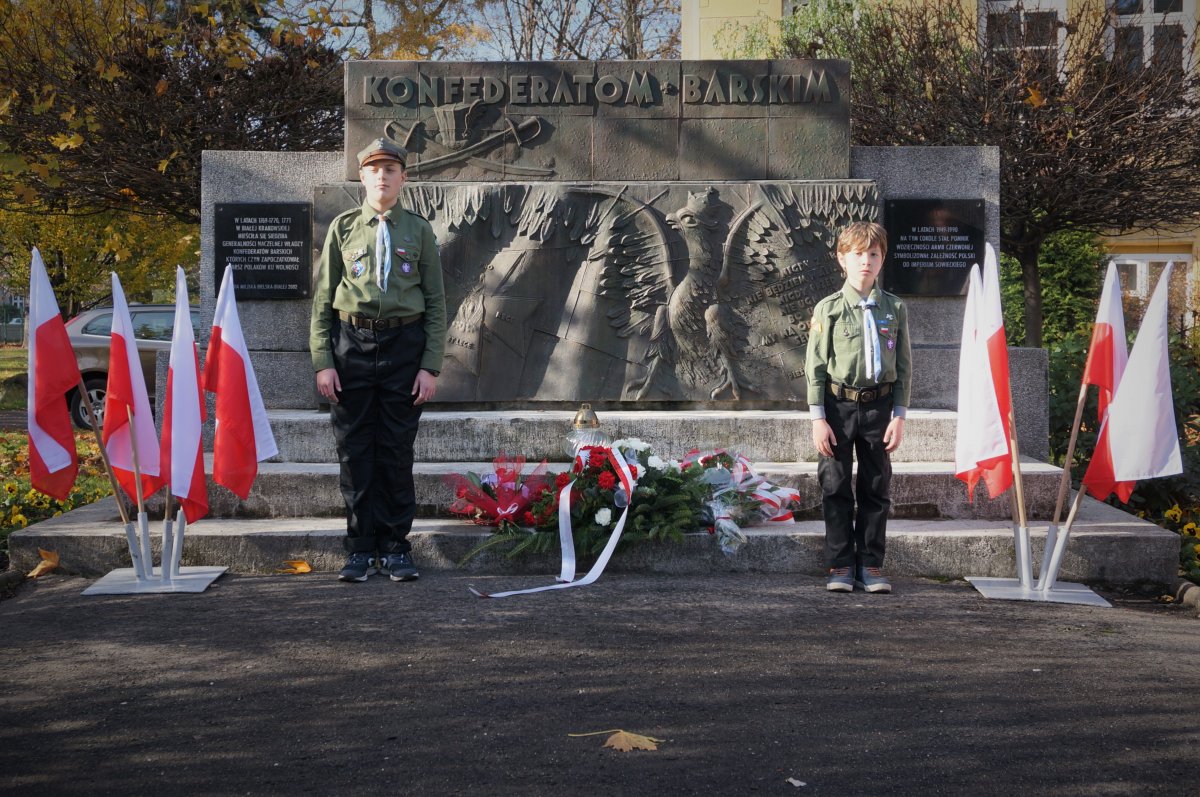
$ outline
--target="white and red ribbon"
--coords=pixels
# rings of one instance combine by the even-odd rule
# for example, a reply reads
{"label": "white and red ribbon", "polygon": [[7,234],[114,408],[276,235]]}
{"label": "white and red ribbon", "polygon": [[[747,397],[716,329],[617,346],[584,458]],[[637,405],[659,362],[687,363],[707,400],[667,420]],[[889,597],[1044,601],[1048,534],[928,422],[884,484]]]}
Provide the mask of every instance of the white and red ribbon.
{"label": "white and red ribbon", "polygon": [[593,583],[601,576],[614,553],[624,529],[632,502],[636,481],[622,455],[611,448],[584,446],[577,452],[575,461],[581,468],[586,467],[593,448],[607,452],[608,459],[617,473],[621,485],[629,499],[604,548],[587,574],[577,581],[573,580],[575,575],[576,559],[570,510],[570,496],[573,483],[566,484],[559,493],[559,528],[561,552],[561,567],[557,583],[533,588],[495,593],[486,593],[469,586],[471,592],[480,598],[499,598],[588,585]]}

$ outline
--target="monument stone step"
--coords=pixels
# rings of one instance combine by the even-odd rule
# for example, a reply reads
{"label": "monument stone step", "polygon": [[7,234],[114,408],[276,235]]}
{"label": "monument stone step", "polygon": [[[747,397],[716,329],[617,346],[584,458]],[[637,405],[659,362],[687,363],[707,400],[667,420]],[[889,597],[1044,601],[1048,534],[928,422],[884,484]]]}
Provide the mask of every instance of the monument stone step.
{"label": "monument stone step", "polygon": [[[245,502],[211,481],[211,455],[205,458],[209,482],[210,511],[214,517],[240,518],[333,517],[344,514],[344,505],[338,490],[338,465],[334,463],[261,463],[257,479]],[[968,502],[965,486],[955,476],[952,462],[894,462],[891,489],[893,518],[1003,519],[1012,516],[1007,494],[996,500],[989,499],[982,485],[977,488],[973,502]],[[492,472],[491,462],[417,462],[414,469],[418,514],[424,517],[445,516],[454,492],[446,476],[471,472],[482,474]],[[772,483],[795,488],[800,492],[799,513],[800,517],[819,517],[820,493],[815,462],[758,462],[758,472]],[[1022,466],[1028,517],[1046,519],[1052,516],[1061,469],[1025,458]],[[548,463],[548,472],[554,473],[567,469],[568,462]],[[151,508],[161,508],[162,496],[152,499]]]}
{"label": "monument stone step", "polygon": [[[286,560],[305,559],[317,573],[302,578],[332,578],[344,560],[342,521],[331,518],[292,517],[271,519],[205,518],[187,528],[183,565],[228,566],[235,573],[274,573]],[[678,574],[712,573],[715,579],[728,572],[781,572],[817,575],[822,573],[823,522],[813,519],[789,525],[773,524],[745,529],[748,540],[733,556],[722,555],[713,537],[699,532],[676,544],[633,544],[619,549],[603,578],[618,577],[623,572]],[[1071,535],[1060,575],[1062,580],[1125,585],[1174,582],[1177,569],[1178,535],[1086,497]],[[887,569],[891,574],[945,578],[972,576],[1012,577],[1015,572],[1011,525],[1003,521],[950,519],[894,520],[889,523]],[[130,566],[125,537],[112,497],[14,533],[9,539],[13,567],[28,571],[40,561],[39,548],[59,553],[61,570],[96,578],[112,569]],[[465,554],[488,537],[489,529],[444,519],[419,519],[410,535],[416,560],[426,580],[458,567]],[[559,568],[556,554],[511,560],[492,549],[467,563],[464,569],[481,574],[525,575],[508,586],[515,588],[551,583]],[[1041,560],[1045,538],[1045,524],[1030,524],[1035,563]],[[161,543],[161,522],[151,522],[156,559]],[[580,560],[581,572],[591,563]]]}
{"label": "monument stone step", "polygon": [[[614,439],[634,436],[651,444],[655,453],[665,458],[680,458],[693,448],[723,448],[740,453],[753,462],[811,462],[817,459],[807,411],[736,410],[712,411],[613,410],[600,412],[601,430]],[[414,455],[417,462],[458,462],[489,461],[502,451],[512,456],[523,455],[529,460],[567,461],[566,436],[571,431],[574,411],[558,410],[450,411],[431,409],[423,414]],[[268,414],[280,452],[274,462],[336,462],[335,443],[328,413],[304,410],[270,410]],[[893,456],[893,462],[953,461],[957,413],[952,410],[910,410],[903,443]]]}

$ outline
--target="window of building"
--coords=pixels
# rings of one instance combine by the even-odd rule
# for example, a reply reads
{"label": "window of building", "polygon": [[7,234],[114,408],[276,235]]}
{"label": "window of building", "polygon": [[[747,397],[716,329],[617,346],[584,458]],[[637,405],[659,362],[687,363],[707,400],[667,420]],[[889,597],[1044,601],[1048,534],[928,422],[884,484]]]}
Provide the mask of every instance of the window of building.
{"label": "window of building", "polygon": [[986,9],[986,43],[992,53],[1001,53],[1008,49],[1020,49],[1027,55],[1036,55],[1040,52],[1044,57],[1043,80],[1051,80],[1062,65],[1061,61],[1064,29],[1060,23],[1067,15],[1067,0],[989,0],[980,7]]}
{"label": "window of building", "polygon": [[1114,30],[1114,57],[1118,63],[1127,65],[1130,70],[1135,71],[1141,70],[1144,59],[1143,28],[1137,25],[1121,25]]}
{"label": "window of building", "polygon": [[1181,78],[1190,66],[1185,60],[1190,57],[1190,48],[1185,48],[1184,41],[1194,33],[1197,17],[1198,0],[1112,0],[1111,7],[1117,16],[1113,40],[1115,57],[1129,58],[1130,67],[1140,69],[1147,59],[1157,67],[1165,66],[1171,73]]}

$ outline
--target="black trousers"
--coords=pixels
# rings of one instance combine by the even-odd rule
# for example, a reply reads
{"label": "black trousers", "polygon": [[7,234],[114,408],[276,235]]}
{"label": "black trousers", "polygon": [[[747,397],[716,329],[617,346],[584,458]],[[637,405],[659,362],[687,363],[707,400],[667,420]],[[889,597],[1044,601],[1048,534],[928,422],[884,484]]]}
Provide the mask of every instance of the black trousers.
{"label": "black trousers", "polygon": [[[825,551],[826,565],[831,568],[853,566],[882,567],[884,558],[887,515],[891,505],[889,487],[892,470],[882,437],[892,417],[893,399],[890,395],[865,403],[837,399],[827,392],[824,404],[827,419],[837,439],[833,457],[820,456],[818,470],[826,532]],[[856,484],[852,493],[852,453],[857,456],[858,470]]]}
{"label": "black trousers", "polygon": [[416,508],[413,474],[414,445],[422,408],[414,404],[412,391],[425,345],[425,332],[421,322],[379,331],[357,328],[335,320],[333,354],[341,386],[338,403],[330,405],[340,467],[340,489],[347,509],[347,536],[343,542],[347,552],[407,552],[412,548],[406,537],[412,526]]}

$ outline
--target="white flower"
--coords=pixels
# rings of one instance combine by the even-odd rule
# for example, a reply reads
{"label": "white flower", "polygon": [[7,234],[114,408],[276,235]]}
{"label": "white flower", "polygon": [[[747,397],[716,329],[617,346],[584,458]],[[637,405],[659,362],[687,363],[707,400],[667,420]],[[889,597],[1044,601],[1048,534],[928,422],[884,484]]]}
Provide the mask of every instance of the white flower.
{"label": "white flower", "polygon": [[652,454],[648,456],[647,467],[654,470],[662,471],[666,469],[668,465],[667,462],[656,455]]}
{"label": "white flower", "polygon": [[681,472],[682,468],[682,463],[678,460],[673,459],[668,462],[669,467],[676,472]]}
{"label": "white flower", "polygon": [[606,527],[611,521],[612,514],[611,509],[606,507],[597,512],[594,519],[596,524],[602,527]]}
{"label": "white flower", "polygon": [[613,443],[613,447],[622,450],[628,449],[636,452],[640,452],[650,448],[650,444],[638,438],[623,438]]}

